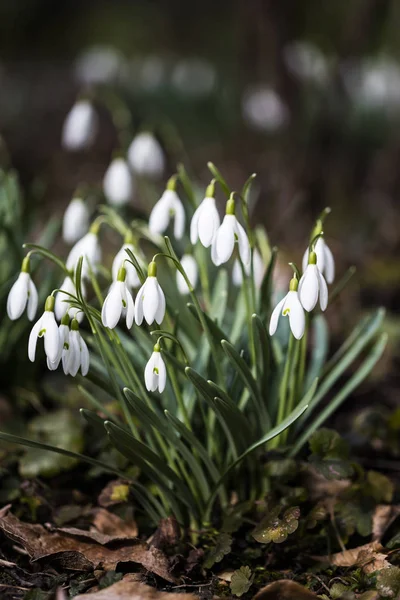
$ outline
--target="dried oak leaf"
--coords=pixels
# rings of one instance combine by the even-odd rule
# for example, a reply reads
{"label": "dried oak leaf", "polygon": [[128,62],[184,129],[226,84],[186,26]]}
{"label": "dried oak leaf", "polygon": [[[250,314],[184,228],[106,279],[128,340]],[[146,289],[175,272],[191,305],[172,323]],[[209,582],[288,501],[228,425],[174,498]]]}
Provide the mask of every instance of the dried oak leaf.
{"label": "dried oak leaf", "polygon": [[380,541],[386,531],[394,521],[400,514],[400,505],[377,505],[374,511],[372,519],[372,537],[373,541]]}
{"label": "dried oak leaf", "polygon": [[289,580],[281,580],[269,584],[263,588],[254,596],[253,600],[317,600],[318,596],[296,582]]}
{"label": "dried oak leaf", "polygon": [[362,568],[364,572],[368,574],[391,566],[387,560],[387,556],[382,552],[383,548],[379,542],[375,541],[364,545],[338,553],[330,555],[318,557],[313,557],[320,561],[329,563],[331,565],[343,567],[357,566]]}
{"label": "dried oak leaf", "polygon": [[188,593],[172,593],[159,591],[152,587],[142,583],[138,579],[135,575],[130,574],[125,576],[122,580],[102,590],[75,596],[75,600],[198,600],[198,597]]}
{"label": "dried oak leaf", "polygon": [[290,508],[285,511],[281,518],[278,517],[281,509],[279,506],[271,510],[269,513],[253,531],[252,535],[257,542],[266,544],[270,542],[281,543],[286,540],[288,536],[296,531],[298,527],[298,521],[300,514],[300,509],[297,507]]}
{"label": "dried oak leaf", "polygon": [[148,570],[171,582],[177,582],[169,570],[169,562],[166,556],[156,548],[150,548],[143,542],[136,540],[126,540],[116,543],[110,548],[97,542],[89,532],[72,528],[68,532],[64,531],[49,532],[41,525],[24,523],[11,514],[6,514],[3,509],[0,513],[0,530],[9,538],[22,545],[29,555],[32,561],[46,558],[52,561],[57,560],[64,568],[84,571],[99,568],[106,570],[115,570],[119,563],[133,562],[138,563]]}

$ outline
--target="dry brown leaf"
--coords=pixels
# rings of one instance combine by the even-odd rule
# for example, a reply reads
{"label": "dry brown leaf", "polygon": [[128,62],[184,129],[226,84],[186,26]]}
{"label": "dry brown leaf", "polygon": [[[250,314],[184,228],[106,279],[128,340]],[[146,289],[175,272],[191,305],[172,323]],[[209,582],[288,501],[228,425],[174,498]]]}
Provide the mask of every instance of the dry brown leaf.
{"label": "dry brown leaf", "polygon": [[129,483],[126,481],[121,479],[117,479],[109,482],[103,489],[98,498],[99,505],[106,508],[127,501],[129,497]]}
{"label": "dry brown leaf", "polygon": [[160,523],[157,529],[151,539],[150,542],[151,545],[157,548],[162,549],[169,546],[173,546],[179,541],[181,532],[180,533],[180,528],[178,523],[174,517],[169,517],[167,518],[161,519]]}
{"label": "dry brown leaf", "polygon": [[289,580],[281,580],[272,583],[263,588],[254,596],[253,600],[317,600],[318,596],[296,582]]}
{"label": "dry brown leaf", "polygon": [[89,532],[71,528],[74,533],[62,531],[49,532],[41,525],[23,523],[11,513],[7,514],[3,509],[0,513],[0,528],[7,537],[20,544],[28,553],[32,561],[43,559],[56,560],[67,569],[84,571],[99,568],[106,570],[115,570],[119,563],[133,562],[138,563],[148,570],[170,582],[176,582],[175,578],[169,573],[169,562],[166,556],[158,549],[136,540],[126,540],[115,543],[113,548],[109,548],[97,542]]}
{"label": "dry brown leaf", "polygon": [[328,498],[336,498],[347,489],[350,487],[351,483],[350,479],[336,480],[328,480],[313,467],[309,466],[306,473],[306,486],[309,492],[311,501],[325,500]]}
{"label": "dry brown leaf", "polygon": [[380,541],[387,530],[394,521],[400,514],[400,506],[396,505],[378,505],[375,509],[372,520],[372,539],[375,541]]}
{"label": "dry brown leaf", "polygon": [[362,568],[365,573],[371,573],[380,569],[389,567],[390,565],[385,554],[381,552],[383,548],[379,542],[375,541],[364,545],[338,553],[314,558],[320,561],[329,563],[331,565],[343,567],[357,566]]}
{"label": "dry brown leaf", "polygon": [[187,593],[173,593],[157,591],[156,589],[140,582],[136,576],[131,574],[125,576],[122,580],[102,590],[76,596],[74,600],[198,600],[197,596]]}

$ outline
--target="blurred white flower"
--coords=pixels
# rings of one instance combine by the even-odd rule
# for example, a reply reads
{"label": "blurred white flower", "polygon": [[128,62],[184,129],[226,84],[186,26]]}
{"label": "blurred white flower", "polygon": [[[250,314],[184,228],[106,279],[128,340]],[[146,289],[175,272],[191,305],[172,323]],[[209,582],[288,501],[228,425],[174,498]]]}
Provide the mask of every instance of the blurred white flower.
{"label": "blurred white flower", "polygon": [[148,132],[141,132],[133,140],[128,150],[128,159],[133,171],[139,175],[151,178],[157,178],[161,176],[165,167],[165,160],[163,151],[160,145],[154,136]]}
{"label": "blurred white flower", "polygon": [[[253,265],[254,279],[256,288],[260,288],[265,274],[266,268],[261,255],[257,248],[253,251]],[[235,286],[240,287],[243,282],[243,276],[241,267],[240,263],[238,259],[236,259],[233,266],[232,275],[232,280]],[[244,265],[244,269],[247,276],[249,276],[251,271],[251,264],[250,262],[246,265]]]}
{"label": "blurred white flower", "polygon": [[[54,310],[57,321],[61,321],[67,311],[71,319],[72,318],[76,318],[80,322],[82,321],[84,314],[77,308],[71,307],[68,301],[70,298],[69,294],[76,296],[76,288],[74,282],[70,277],[66,277],[60,287],[58,292],[56,293]],[[81,290],[84,297],[86,293],[83,279],[82,281]]]}
{"label": "blurred white flower", "polygon": [[64,122],[62,132],[62,145],[67,150],[75,151],[82,150],[89,147],[93,143],[97,130],[97,116],[93,105],[87,100],[78,100],[74,105],[68,114]]}
{"label": "blurred white flower", "polygon": [[166,306],[165,297],[162,289],[157,280],[157,268],[155,262],[150,262],[148,269],[148,276],[145,282],[139,290],[136,298],[135,313],[135,321],[137,325],[141,325],[144,316],[147,323],[150,325],[155,321],[160,325],[164,319]]}
{"label": "blurred white flower", "polygon": [[164,391],[166,383],[166,369],[165,364],[161,356],[159,344],[155,344],[153,352],[145,368],[145,384],[147,390],[153,392],[157,390],[161,393]]}
{"label": "blurred white flower", "polygon": [[213,65],[205,60],[192,58],[190,59],[182,59],[176,64],[172,72],[171,81],[176,90],[183,95],[193,97],[203,97],[209,95],[213,90],[215,86],[217,77],[216,71]]}
{"label": "blurred white flower", "polygon": [[244,118],[247,123],[254,128],[270,132],[274,131],[279,129],[287,123],[289,117],[289,113],[287,108],[277,93],[271,88],[264,85],[259,87],[252,87],[246,90],[242,99],[242,109]]}
{"label": "blurred white flower", "polygon": [[141,256],[138,256],[136,247],[131,243],[125,243],[115,256],[112,266],[112,278],[114,282],[117,278],[119,269],[123,266],[126,270],[126,283],[129,288],[135,288],[140,286],[140,280],[134,265],[130,261],[129,257],[126,251],[128,249],[134,254],[141,266],[143,266],[144,262]]}
{"label": "blurred white flower", "polygon": [[369,109],[377,109],[398,110],[400,107],[400,68],[399,63],[390,57],[383,56],[379,58],[369,58],[365,59],[359,64],[348,62],[343,65],[341,70],[344,82],[348,92],[354,102],[362,107]]}
{"label": "blurred white flower", "polygon": [[78,197],[71,200],[66,209],[63,217],[62,230],[62,234],[64,241],[68,244],[73,244],[87,233],[89,226],[89,210],[84,200]]}
{"label": "blurred white flower", "polygon": [[185,213],[183,205],[175,189],[171,189],[167,188],[154,206],[149,217],[149,229],[152,234],[162,234],[167,228],[172,217],[174,220],[174,235],[176,239],[180,239],[183,237],[185,226]]}
{"label": "blurred white flower", "polygon": [[131,200],[133,191],[133,182],[131,173],[128,164],[125,159],[120,157],[112,160],[105,174],[103,181],[103,192],[109,203],[114,206],[122,206],[126,204]]}
{"label": "blurred white flower", "polygon": [[83,257],[82,272],[82,277],[86,278],[90,278],[90,269],[96,272],[96,267],[101,261],[101,250],[97,234],[91,231],[90,231],[80,239],[71,249],[66,261],[66,266],[69,271],[74,271],[79,261],[80,257]]}
{"label": "blurred white flower", "polygon": [[31,278],[30,273],[30,264],[29,257],[25,257],[22,263],[21,271],[16,281],[13,285],[8,295],[7,302],[7,311],[8,317],[12,320],[16,320],[21,317],[21,316],[27,307],[27,315],[29,320],[32,321],[36,314],[38,302],[38,295],[36,287]]}
{"label": "blurred white flower", "polygon": [[283,55],[287,66],[290,71],[301,80],[307,80],[319,84],[323,84],[327,81],[329,73],[329,67],[328,62],[324,55],[319,48],[310,42],[302,41],[295,41],[285,47]]}
{"label": "blurred white flower", "polygon": [[120,76],[124,71],[126,67],[125,60],[122,54],[115,48],[111,46],[99,46],[101,45],[88,48],[77,58],[74,68],[76,78],[81,84],[90,85],[94,85],[104,83],[112,83],[118,80]]}
{"label": "blurred white flower", "polygon": [[[195,259],[191,254],[186,254],[182,256],[180,261],[183,268],[193,288],[195,288],[197,283],[198,277],[198,267]],[[189,289],[187,284],[182,274],[178,270],[176,273],[176,279],[178,290],[180,294],[185,295],[189,293]]]}

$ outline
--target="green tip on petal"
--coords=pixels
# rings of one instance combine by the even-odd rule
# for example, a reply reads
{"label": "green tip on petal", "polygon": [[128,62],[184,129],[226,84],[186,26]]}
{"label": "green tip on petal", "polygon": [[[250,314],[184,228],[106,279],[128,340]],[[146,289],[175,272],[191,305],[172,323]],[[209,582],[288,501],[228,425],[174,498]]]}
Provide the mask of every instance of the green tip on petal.
{"label": "green tip on petal", "polygon": [[235,201],[233,197],[233,194],[231,194],[231,196],[227,202],[226,205],[226,214],[229,215],[235,215]]}
{"label": "green tip on petal", "polygon": [[166,188],[167,190],[176,191],[177,181],[177,175],[175,174],[168,180]]}
{"label": "green tip on petal", "polygon": [[151,261],[149,264],[148,269],[148,276],[151,277],[156,277],[157,275],[157,266],[155,261]]}
{"label": "green tip on petal", "polygon": [[290,282],[289,289],[291,291],[297,291],[298,287],[298,280],[296,276],[292,278]]}
{"label": "green tip on petal", "polygon": [[312,250],[309,254],[308,263],[310,265],[316,265],[317,263],[317,256],[315,252],[313,251]]}
{"label": "green tip on petal", "polygon": [[78,331],[79,331],[79,324],[77,320],[77,319],[74,318],[71,323],[71,330]]}
{"label": "green tip on petal", "polygon": [[118,272],[117,277],[117,281],[119,281],[124,282],[126,278],[126,271],[125,267],[121,267]]}
{"label": "green tip on petal", "polygon": [[47,297],[45,304],[45,311],[47,311],[54,312],[55,300],[54,296],[51,296],[51,295]]}
{"label": "green tip on petal", "polygon": [[31,257],[27,256],[22,260],[21,272],[28,273],[30,273],[30,258]]}
{"label": "green tip on petal", "polygon": [[68,312],[66,312],[62,318],[61,321],[61,325],[66,325],[68,326],[70,322],[70,318]]}

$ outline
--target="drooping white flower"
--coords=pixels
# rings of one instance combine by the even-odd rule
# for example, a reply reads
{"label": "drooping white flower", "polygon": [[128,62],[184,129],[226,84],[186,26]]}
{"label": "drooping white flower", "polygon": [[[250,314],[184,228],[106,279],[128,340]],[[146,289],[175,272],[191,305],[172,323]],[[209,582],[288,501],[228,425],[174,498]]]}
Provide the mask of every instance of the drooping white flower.
{"label": "drooping white flower", "polygon": [[166,230],[172,217],[174,218],[174,235],[176,239],[180,239],[183,237],[185,225],[185,213],[183,205],[175,189],[176,185],[176,178],[172,177],[169,181],[166,188],[161,197],[152,209],[149,219],[149,229],[152,234],[161,234]]}
{"label": "drooping white flower", "polygon": [[80,368],[82,376],[86,376],[89,370],[90,358],[88,348],[79,331],[79,325],[77,320],[73,319],[71,323],[67,347],[64,348],[62,355],[62,361],[64,373],[75,377]]}
{"label": "drooping white flower", "polygon": [[[261,255],[257,248],[253,251],[253,265],[254,279],[256,288],[260,288],[265,274],[266,268]],[[240,261],[236,259],[233,266],[232,275],[232,279],[235,286],[240,287],[243,282],[243,276]],[[248,277],[251,272],[251,263],[247,264],[249,265],[244,265],[245,272]]]}
{"label": "drooping white flower", "polygon": [[[331,251],[325,241],[323,237],[319,237],[315,244],[314,250],[317,256],[317,266],[320,272],[325,276],[327,283],[331,284],[334,280],[335,274],[335,265],[333,256]],[[309,248],[307,248],[303,256],[302,267],[304,273],[308,263],[309,252]]]}
{"label": "drooping white flower", "polygon": [[62,226],[62,234],[64,241],[68,244],[73,244],[87,233],[89,226],[89,211],[86,204],[82,198],[76,197],[71,200],[64,214]]}
{"label": "drooping white flower", "polygon": [[30,262],[29,257],[25,257],[22,263],[21,271],[16,281],[13,285],[9,293],[7,300],[7,312],[8,316],[11,320],[15,320],[21,317],[21,316],[27,307],[27,315],[29,320],[32,321],[36,314],[38,302],[38,295],[36,287],[31,278],[30,273]]}
{"label": "drooping white flower", "polygon": [[144,316],[146,322],[150,325],[155,321],[160,325],[164,319],[166,306],[165,297],[162,289],[157,280],[157,269],[156,264],[153,260],[149,265],[148,270],[148,276],[145,282],[139,290],[136,298],[135,313],[135,321],[137,325],[141,325]]}
{"label": "drooping white flower", "polygon": [[122,266],[126,269],[126,285],[130,288],[136,288],[140,286],[140,280],[134,265],[130,261],[129,257],[126,251],[128,249],[135,255],[140,265],[143,266],[143,259],[138,255],[137,250],[133,243],[127,242],[122,247],[115,256],[112,266],[112,278],[114,282],[117,278],[119,270]]}
{"label": "drooping white flower", "polygon": [[105,196],[110,204],[116,206],[122,206],[127,204],[131,200],[133,191],[133,182],[131,173],[127,162],[123,157],[113,158],[106,172],[103,181],[103,191]]}
{"label": "drooping white flower", "polygon": [[121,266],[116,280],[111,284],[109,292],[103,304],[101,316],[103,325],[111,329],[115,328],[122,316],[126,317],[126,325],[129,330],[132,326],[135,314],[134,301],[126,283],[126,269]]}
{"label": "drooping white flower", "polygon": [[[57,320],[61,321],[65,313],[68,312],[70,318],[76,318],[80,322],[83,320],[83,312],[75,307],[71,307],[68,301],[70,298],[69,294],[76,296],[76,288],[72,278],[67,276],[62,283],[56,295],[54,312]],[[81,290],[84,297],[85,297],[86,293],[83,279],[81,285]]]}
{"label": "drooping white flower", "polygon": [[301,303],[305,310],[309,312],[315,308],[319,297],[320,306],[322,311],[326,311],[328,300],[328,290],[326,282],[317,265],[317,256],[315,252],[310,252],[308,260],[308,264],[300,280],[298,290]]}
{"label": "drooping white flower", "polygon": [[235,203],[232,197],[227,201],[226,209],[226,213],[222,223],[216,232],[212,244],[211,257],[214,264],[218,266],[228,261],[232,254],[234,249],[235,242],[238,242],[239,255],[244,265],[248,265],[250,261],[250,244],[246,232],[235,216]]}
{"label": "drooping white flower", "polygon": [[148,132],[141,132],[133,140],[128,150],[128,159],[133,171],[142,176],[153,178],[157,178],[161,176],[164,170],[165,164],[165,160],[163,151],[160,145],[154,136]]}
{"label": "drooping white flower", "polygon": [[278,303],[272,313],[270,321],[269,332],[271,336],[276,332],[280,316],[288,316],[290,328],[294,337],[299,340],[303,337],[305,329],[305,315],[303,307],[300,302],[298,292],[297,290],[299,283],[296,277],[293,277],[290,283],[289,293]]}
{"label": "drooping white flower", "polygon": [[145,368],[145,384],[147,390],[153,392],[157,390],[161,393],[164,391],[166,383],[166,369],[165,364],[161,356],[159,343],[154,346],[153,352]]}
{"label": "drooping white flower", "polygon": [[81,256],[84,258],[82,266],[82,277],[89,278],[91,269],[96,272],[96,265],[101,262],[101,250],[97,233],[91,230],[81,238],[71,249],[66,262],[66,266],[69,271],[74,271]]}
{"label": "drooping white flower", "polygon": [[53,296],[48,296],[45,305],[45,310],[43,314],[33,327],[29,336],[28,349],[28,357],[32,363],[35,359],[37,342],[38,338],[44,337],[44,347],[46,355],[50,362],[54,362],[57,360],[59,349],[59,330],[55,319],[54,308],[55,300]]}
{"label": "drooping white flower", "polygon": [[74,105],[68,114],[63,124],[62,137],[62,144],[65,149],[73,151],[83,150],[91,145],[94,140],[97,130],[97,116],[93,105],[87,100],[78,100]]}
{"label": "drooping white flower", "polygon": [[69,334],[70,330],[69,327],[70,319],[67,313],[63,315],[59,329],[59,344],[58,353],[55,361],[51,361],[47,357],[47,365],[50,370],[56,370],[58,367],[64,352],[68,350],[69,346]]}
{"label": "drooping white flower", "polygon": [[[193,288],[195,288],[197,283],[198,275],[198,267],[195,259],[191,254],[186,254],[182,256],[180,261],[183,268]],[[176,279],[178,290],[180,294],[184,295],[189,293],[189,288],[182,274],[178,270],[176,273]]]}
{"label": "drooping white flower", "polygon": [[215,191],[214,180],[207,188],[205,197],[194,213],[190,227],[190,240],[193,245],[200,239],[201,244],[207,248],[211,245],[214,236],[220,225],[220,218],[218,212],[214,195]]}

